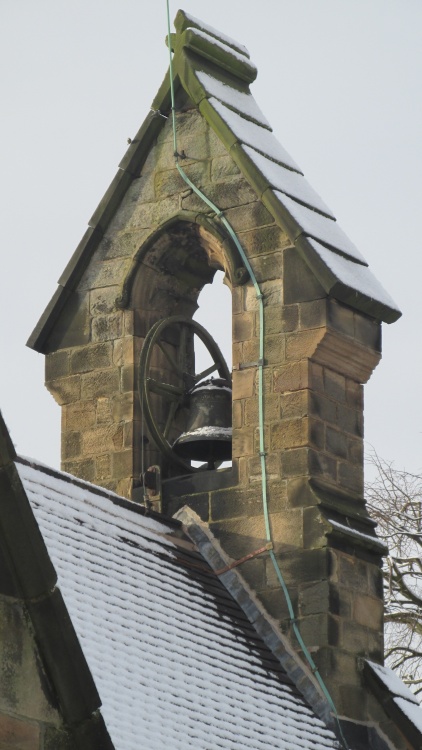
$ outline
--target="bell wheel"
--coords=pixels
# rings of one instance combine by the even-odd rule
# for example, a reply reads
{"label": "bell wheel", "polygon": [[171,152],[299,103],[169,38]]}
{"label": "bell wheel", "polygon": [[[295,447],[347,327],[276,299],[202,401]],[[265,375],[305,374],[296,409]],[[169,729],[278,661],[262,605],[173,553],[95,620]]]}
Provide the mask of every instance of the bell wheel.
{"label": "bell wheel", "polygon": [[[183,421],[187,413],[188,394],[195,385],[206,378],[215,375],[231,382],[231,374],[218,345],[204,327],[192,319],[181,316],[171,316],[155,323],[146,336],[141,351],[139,364],[138,387],[141,410],[151,436],[160,452],[174,465],[178,466],[188,473],[200,470],[204,467],[195,467],[187,460],[177,455],[172,446],[174,439],[184,430]],[[195,364],[194,341],[196,335],[207,350],[212,363],[202,371],[196,372]]]}

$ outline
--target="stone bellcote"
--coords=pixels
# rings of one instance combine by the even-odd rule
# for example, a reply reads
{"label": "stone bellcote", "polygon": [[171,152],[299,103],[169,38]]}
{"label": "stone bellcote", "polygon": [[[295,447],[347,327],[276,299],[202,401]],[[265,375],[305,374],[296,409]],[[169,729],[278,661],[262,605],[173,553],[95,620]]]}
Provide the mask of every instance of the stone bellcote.
{"label": "stone bellcote", "polygon": [[[363,387],[381,357],[381,321],[392,322],[401,314],[371,273],[364,258],[339,227],[330,210],[307,183],[299,167],[277,142],[249,90],[257,71],[244,48],[179,11],[171,41],[174,52],[178,145],[186,175],[219,207],[236,232],[262,291],[264,306],[264,434],[270,520],[274,548],[288,586],[301,632],[334,698],[340,715],[370,719],[375,709],[362,689],[359,657],[383,661],[383,616],[381,559],[384,549],[377,539],[363,499]],[[233,561],[256,551],[266,544],[261,491],[261,461],[258,442],[257,361],[260,353],[257,293],[222,222],[184,182],[175,166],[168,75],[148,116],[126,154],[79,247],[60,280],[60,287],[30,338],[29,345],[46,354],[46,385],[62,408],[62,469],[136,500],[140,498],[142,416],[137,394],[138,359],[144,339],[154,322],[171,315],[193,316],[201,289],[220,268],[232,292],[233,358],[233,468],[181,476],[165,462],[151,439],[145,449],[144,464],[163,464],[162,512],[171,515],[187,503],[208,523]],[[241,571],[272,615],[291,633],[286,604],[266,553],[244,562]],[[177,357],[178,341],[168,341]]]}

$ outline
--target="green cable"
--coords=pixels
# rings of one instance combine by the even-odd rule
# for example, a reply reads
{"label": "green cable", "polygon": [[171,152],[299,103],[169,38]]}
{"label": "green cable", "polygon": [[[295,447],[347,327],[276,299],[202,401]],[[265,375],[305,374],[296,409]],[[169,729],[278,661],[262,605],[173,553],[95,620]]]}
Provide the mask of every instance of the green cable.
{"label": "green cable", "polygon": [[[178,160],[175,107],[175,102],[171,40],[169,0],[166,0],[167,12],[170,87],[171,91],[171,104],[174,156],[177,170],[185,182],[193,191],[215,214],[226,228],[237,248],[244,264],[249,274],[255,290],[259,308],[259,349],[258,372],[258,401],[259,423],[259,449],[261,468],[263,509],[267,542],[273,543],[268,510],[266,456],[264,440],[264,384],[263,379],[264,357],[264,313],[263,296],[253,270],[234,230],[220,209],[196,186],[192,182],[181,167]],[[342,743],[347,750],[348,746],[344,737],[336,707],[315,663],[300,633],[287,587],[273,549],[269,549],[269,553],[279,582],[284,594],[288,609],[291,624],[300,647],[312,671],[320,686],[335,717]]]}

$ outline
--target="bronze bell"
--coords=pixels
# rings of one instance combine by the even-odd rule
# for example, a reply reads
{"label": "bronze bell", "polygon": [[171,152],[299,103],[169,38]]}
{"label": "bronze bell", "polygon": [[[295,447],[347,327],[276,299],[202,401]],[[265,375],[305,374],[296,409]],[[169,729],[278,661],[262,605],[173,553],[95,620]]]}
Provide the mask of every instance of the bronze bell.
{"label": "bronze bell", "polygon": [[189,423],[185,432],[180,435],[173,444],[174,451],[182,458],[193,461],[202,461],[208,463],[208,468],[213,468],[215,463],[230,460],[232,455],[232,392],[231,383],[224,379],[215,379],[211,378],[194,386],[188,395],[189,401]]}

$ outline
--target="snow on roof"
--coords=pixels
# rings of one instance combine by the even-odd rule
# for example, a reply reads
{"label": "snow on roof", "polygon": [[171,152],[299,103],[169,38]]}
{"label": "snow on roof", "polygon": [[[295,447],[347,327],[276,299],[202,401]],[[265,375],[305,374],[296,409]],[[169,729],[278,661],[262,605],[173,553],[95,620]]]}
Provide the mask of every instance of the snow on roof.
{"label": "snow on roof", "polygon": [[204,71],[198,70],[196,74],[199,81],[212,98],[214,97],[225,104],[231,109],[243,114],[248,119],[259,124],[267,129],[271,130],[271,127],[267,119],[258,106],[252,94],[239,90],[229,83],[210,75]]}
{"label": "snow on roof", "polygon": [[221,750],[263,750],[275,745],[280,750],[296,748],[319,750],[338,747],[334,736],[314,714],[283,671],[279,663],[265,646],[243,613],[182,532],[178,523],[149,517],[139,506],[78,481],[74,483],[66,475],[18,462],[18,470],[57,573],[61,590],[103,703],[102,711],[116,750],[138,750],[140,743],[153,750],[171,746],[175,750]]}

